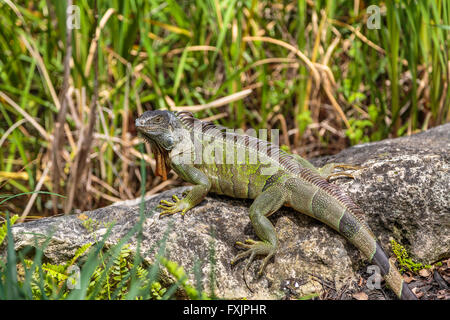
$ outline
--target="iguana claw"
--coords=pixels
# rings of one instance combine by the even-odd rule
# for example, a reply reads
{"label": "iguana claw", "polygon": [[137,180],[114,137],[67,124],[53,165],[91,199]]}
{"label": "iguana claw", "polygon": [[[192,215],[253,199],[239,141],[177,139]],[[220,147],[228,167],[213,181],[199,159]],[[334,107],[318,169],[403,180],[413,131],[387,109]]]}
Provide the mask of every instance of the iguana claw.
{"label": "iguana claw", "polygon": [[164,215],[171,215],[181,211],[181,215],[184,215],[190,208],[190,207],[187,202],[183,199],[179,199],[176,195],[173,195],[172,198],[174,202],[172,202],[165,200],[161,200],[160,203],[157,207],[162,209],[164,210],[160,213],[160,217]]}
{"label": "iguana claw", "polygon": [[247,239],[244,243],[239,241],[235,243],[242,248],[249,249],[235,256],[235,257],[231,262],[232,265],[236,263],[239,260],[250,256],[243,270],[248,270],[256,255],[262,255],[266,256],[263,261],[262,265],[258,273],[258,277],[262,276],[265,268],[269,261],[275,253],[276,249],[270,243],[262,241],[258,241]]}
{"label": "iguana claw", "polygon": [[[352,174],[345,172],[348,170],[360,170],[364,168],[364,167],[359,166],[355,166],[341,163],[334,164],[336,163],[330,163],[321,168],[318,169],[321,175],[324,176],[327,181],[329,181],[334,177],[340,177],[345,176],[354,179],[354,177]],[[337,168],[343,169],[344,170],[340,171],[333,173],[333,171]]]}

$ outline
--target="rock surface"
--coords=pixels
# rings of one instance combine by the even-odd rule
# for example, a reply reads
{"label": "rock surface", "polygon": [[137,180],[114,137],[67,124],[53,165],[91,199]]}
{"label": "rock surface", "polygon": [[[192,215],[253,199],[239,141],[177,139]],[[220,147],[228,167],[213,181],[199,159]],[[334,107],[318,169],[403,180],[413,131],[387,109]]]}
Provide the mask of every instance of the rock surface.
{"label": "rock surface", "polygon": [[363,210],[367,216],[367,221],[375,233],[385,245],[391,235],[399,242],[405,244],[408,251],[415,260],[425,263],[433,263],[449,255],[450,251],[450,123],[449,123],[412,136],[358,145],[345,150],[334,156],[324,157],[313,162],[317,167],[329,162],[359,164],[365,168],[354,173],[355,180],[346,180],[336,181],[355,201]]}
{"label": "rock surface", "polygon": [[[248,238],[257,239],[248,218],[249,200],[237,200],[221,196],[209,196],[199,205],[184,216],[176,215],[159,219],[158,214],[152,214],[153,209],[161,199],[169,200],[174,193],[180,196],[187,187],[181,187],[145,199],[145,220],[142,237],[141,252],[149,252],[145,255],[150,263],[155,257],[151,251],[169,229],[165,256],[183,266],[193,280],[192,270],[196,260],[200,262],[206,288],[208,292],[211,267],[210,261],[211,247],[215,250],[215,294],[222,298],[279,299],[290,295],[299,296],[322,290],[323,286],[313,275],[318,276],[337,289],[347,286],[353,287],[359,278],[359,270],[366,269],[367,265],[359,252],[335,231],[309,217],[285,208],[270,217],[279,235],[280,248],[275,258],[266,268],[266,274],[260,279],[254,278],[262,260],[255,261],[249,269],[246,276],[249,289],[243,281],[243,261],[232,267],[229,262],[240,251],[233,244]],[[365,167],[354,172],[354,180],[346,178],[336,179],[334,183],[339,184],[364,211],[366,220],[390,255],[389,237],[404,245],[414,260],[426,263],[431,263],[450,255],[450,123],[413,136],[360,145],[345,150],[337,155],[313,160],[315,165],[322,165],[328,162],[342,162]],[[81,245],[98,240],[105,234],[109,223],[115,222],[107,243],[114,244],[130,230],[139,219],[139,198],[78,215],[47,218],[14,226],[13,231],[17,249],[35,244],[36,234],[51,234],[51,239],[44,253],[46,258],[55,263],[67,261]],[[86,227],[86,219],[93,221],[94,231]],[[131,239],[131,249],[135,248],[136,236]],[[162,274],[163,278],[170,282],[168,274]]]}

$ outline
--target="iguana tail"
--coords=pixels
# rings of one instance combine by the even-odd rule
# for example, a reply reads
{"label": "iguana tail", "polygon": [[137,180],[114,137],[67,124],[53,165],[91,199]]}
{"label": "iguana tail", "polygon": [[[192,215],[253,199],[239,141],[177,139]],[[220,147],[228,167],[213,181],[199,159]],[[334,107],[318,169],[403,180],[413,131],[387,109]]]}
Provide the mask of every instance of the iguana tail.
{"label": "iguana tail", "polygon": [[308,170],[303,170],[300,175],[300,179],[292,178],[285,182],[285,187],[289,190],[290,197],[288,204],[296,210],[307,214],[330,226],[341,234],[359,249],[369,260],[380,268],[380,272],[389,286],[400,299],[411,300],[417,300],[415,294],[411,291],[394,265],[389,259],[370,229],[363,220],[359,218],[363,213],[361,209],[352,201],[350,197],[334,184],[330,184],[324,179],[317,175],[313,174]]}
{"label": "iguana tail", "polygon": [[381,274],[392,289],[400,299],[405,300],[417,300],[416,296],[404,281],[402,277],[396,268],[393,264],[389,259],[384,251],[377,240],[375,253],[372,258],[372,262],[379,266]]}
{"label": "iguana tail", "polygon": [[354,213],[357,207],[353,204],[345,209],[339,220],[338,229],[335,229],[338,231],[360,250],[361,250],[371,263],[375,264],[380,268],[380,272],[388,285],[400,299],[407,300],[417,300],[415,295],[406,284],[393,262],[389,259],[387,255],[368,226],[360,219]]}

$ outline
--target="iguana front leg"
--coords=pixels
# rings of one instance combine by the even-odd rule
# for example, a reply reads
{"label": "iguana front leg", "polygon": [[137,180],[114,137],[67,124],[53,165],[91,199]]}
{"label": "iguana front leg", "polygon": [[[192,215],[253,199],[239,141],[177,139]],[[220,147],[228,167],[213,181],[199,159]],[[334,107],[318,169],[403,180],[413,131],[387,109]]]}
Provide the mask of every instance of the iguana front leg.
{"label": "iguana front leg", "polygon": [[174,203],[166,200],[161,200],[159,207],[164,210],[159,214],[161,216],[181,212],[182,215],[202,201],[209,191],[211,187],[211,183],[206,175],[195,167],[184,164],[180,164],[172,163],[172,169],[184,180],[195,185],[189,190],[184,198],[180,199],[175,195],[172,196]]}
{"label": "iguana front leg", "polygon": [[261,241],[246,240],[245,243],[239,242],[236,243],[242,248],[249,249],[244,252],[237,255],[231,262],[232,265],[239,260],[250,256],[247,262],[244,270],[248,269],[248,268],[256,255],[261,255],[266,256],[259,271],[258,276],[262,275],[265,267],[270,259],[275,253],[278,247],[278,241],[275,228],[267,217],[279,209],[285,203],[286,194],[283,187],[276,185],[274,185],[259,195],[254,201],[250,208],[249,216],[256,234]]}

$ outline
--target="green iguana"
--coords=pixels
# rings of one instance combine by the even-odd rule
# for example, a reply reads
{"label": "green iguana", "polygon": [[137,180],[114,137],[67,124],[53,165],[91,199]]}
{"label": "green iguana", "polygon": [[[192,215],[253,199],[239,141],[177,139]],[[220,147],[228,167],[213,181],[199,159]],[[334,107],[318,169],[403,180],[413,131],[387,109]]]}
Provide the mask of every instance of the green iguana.
{"label": "green iguana", "polygon": [[317,169],[305,159],[288,154],[275,145],[251,135],[232,132],[228,129],[194,118],[189,112],[174,112],[158,110],[144,112],[136,121],[137,130],[150,144],[156,160],[156,174],[166,180],[169,169],[173,169],[182,179],[194,185],[181,200],[174,194],[172,203],[163,199],[158,207],[163,209],[160,215],[179,213],[183,215],[202,201],[209,191],[237,198],[255,199],[249,210],[250,220],[260,241],[248,240],[236,243],[247,250],[237,255],[231,262],[232,264],[241,259],[249,257],[244,270],[246,270],[256,255],[265,256],[258,275],[261,275],[270,259],[277,251],[278,241],[275,229],[268,217],[284,205],[319,220],[336,230],[358,248],[372,262],[379,266],[381,274],[391,289],[402,299],[417,299],[406,283],[369,228],[358,216],[362,214],[362,210],[337,185],[327,182],[334,165],[328,165],[321,169]]}

